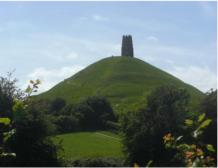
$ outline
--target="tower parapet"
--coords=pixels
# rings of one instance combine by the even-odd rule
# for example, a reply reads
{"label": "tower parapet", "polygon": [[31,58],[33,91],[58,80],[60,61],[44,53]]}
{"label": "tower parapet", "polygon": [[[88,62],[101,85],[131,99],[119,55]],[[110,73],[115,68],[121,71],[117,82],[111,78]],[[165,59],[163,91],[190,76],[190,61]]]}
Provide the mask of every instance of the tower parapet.
{"label": "tower parapet", "polygon": [[134,57],[134,52],[133,47],[132,36],[130,35],[123,35],[122,40],[122,41],[121,56]]}

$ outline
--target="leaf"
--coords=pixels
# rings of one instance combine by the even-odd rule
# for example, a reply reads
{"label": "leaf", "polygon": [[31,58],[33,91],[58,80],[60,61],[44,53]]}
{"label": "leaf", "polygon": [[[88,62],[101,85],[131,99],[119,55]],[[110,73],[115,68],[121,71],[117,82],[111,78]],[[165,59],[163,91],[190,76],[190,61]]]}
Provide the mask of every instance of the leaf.
{"label": "leaf", "polygon": [[199,128],[203,129],[207,127],[211,122],[213,120],[209,119],[206,119],[208,120],[203,121],[199,127]]}
{"label": "leaf", "polygon": [[207,143],[207,147],[206,145],[208,151],[212,152],[216,152],[213,146],[214,145],[208,144]]}
{"label": "leaf", "polygon": [[193,137],[196,138],[204,132],[202,131],[198,128],[198,129],[193,132]]}
{"label": "leaf", "polygon": [[176,142],[182,139],[183,137],[184,136],[180,136],[175,140]]}
{"label": "leaf", "polygon": [[153,160],[151,160],[147,163],[146,167],[150,167],[153,162]]}
{"label": "leaf", "polygon": [[32,90],[30,86],[28,84],[28,86],[25,91],[26,93],[30,93]]}
{"label": "leaf", "polygon": [[5,125],[9,125],[11,121],[9,118],[0,118],[0,123],[4,124]]}
{"label": "leaf", "polygon": [[13,111],[13,120],[16,121],[23,119],[25,115],[25,106],[23,102],[21,101],[16,101],[12,109]]}
{"label": "leaf", "polygon": [[41,82],[38,78],[36,81],[37,86],[39,84],[41,84]]}
{"label": "leaf", "polygon": [[203,120],[205,117],[205,113],[201,114],[198,118],[198,122],[204,121]]}
{"label": "leaf", "polygon": [[4,135],[3,140],[5,142],[15,133],[15,129],[10,130],[12,131],[7,132],[3,132],[3,137]]}
{"label": "leaf", "polygon": [[193,122],[194,121],[190,119],[186,119],[185,122],[186,125],[188,126],[192,126]]}
{"label": "leaf", "polygon": [[32,80],[29,81],[31,82],[29,83],[34,84],[34,81]]}

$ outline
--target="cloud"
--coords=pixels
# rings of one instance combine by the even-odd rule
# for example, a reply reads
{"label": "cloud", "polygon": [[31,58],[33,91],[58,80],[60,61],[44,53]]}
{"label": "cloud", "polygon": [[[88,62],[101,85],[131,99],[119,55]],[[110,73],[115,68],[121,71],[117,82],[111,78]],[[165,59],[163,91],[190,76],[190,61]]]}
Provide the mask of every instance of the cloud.
{"label": "cloud", "polygon": [[79,18],[80,20],[85,21],[90,20],[102,22],[100,21],[109,21],[109,18],[106,17],[101,15],[95,14],[94,15],[88,16],[83,16]]}
{"label": "cloud", "polygon": [[106,17],[99,15],[92,15],[92,19],[96,21],[107,21],[110,20]]}
{"label": "cloud", "polygon": [[[84,66],[76,65],[72,65],[74,66],[67,66],[55,69],[47,69],[42,67],[38,68],[37,68],[31,72],[31,73],[27,75],[27,77],[29,80],[32,79],[34,80],[39,79],[43,82],[42,83],[40,86],[39,93],[46,91],[54,86],[58,83],[67,78],[73,75],[84,68]],[[28,81],[27,81],[23,88],[26,88]]]}
{"label": "cloud", "polygon": [[[216,88],[217,80],[216,72],[213,70],[214,68],[213,66],[209,66],[208,61],[214,59],[212,54],[211,56],[207,50],[203,49],[199,51],[193,48],[189,48],[185,47],[171,45],[171,46],[159,43],[149,43],[147,40],[143,45],[139,45],[136,56],[140,58],[145,61],[150,63],[155,66],[162,69],[167,72],[177,77],[185,82],[194,86],[200,90],[205,92],[212,88]],[[205,62],[205,58],[208,60]]]}
{"label": "cloud", "polygon": [[148,36],[146,39],[151,42],[158,42],[159,40],[157,37],[153,36]]}
{"label": "cloud", "polygon": [[176,66],[169,70],[168,72],[177,77],[185,82],[194,86],[201,90],[201,91],[205,92],[212,88],[214,88],[214,90],[217,86],[217,75],[213,72],[207,67],[202,67],[192,66],[184,67]]}

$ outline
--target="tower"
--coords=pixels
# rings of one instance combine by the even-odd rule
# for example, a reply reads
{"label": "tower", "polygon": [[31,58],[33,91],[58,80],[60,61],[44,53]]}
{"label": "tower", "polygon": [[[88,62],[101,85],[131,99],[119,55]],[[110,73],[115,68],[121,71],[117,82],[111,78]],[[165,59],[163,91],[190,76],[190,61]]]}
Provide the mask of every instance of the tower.
{"label": "tower", "polygon": [[132,40],[132,36],[130,35],[123,35],[122,41],[121,56],[134,57],[133,44]]}

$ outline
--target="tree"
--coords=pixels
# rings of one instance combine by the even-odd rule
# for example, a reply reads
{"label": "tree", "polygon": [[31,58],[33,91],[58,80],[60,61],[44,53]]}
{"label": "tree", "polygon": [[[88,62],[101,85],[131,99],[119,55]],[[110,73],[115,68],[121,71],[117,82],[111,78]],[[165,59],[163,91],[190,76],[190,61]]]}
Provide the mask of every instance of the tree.
{"label": "tree", "polygon": [[[211,144],[216,148],[217,148],[217,90],[210,90],[210,91],[206,93],[206,95],[202,101],[201,101],[200,105],[200,109],[199,109],[201,113],[205,113],[208,118],[212,119],[212,121],[210,125],[206,128],[204,133],[203,135],[203,139],[204,143]],[[215,152],[213,156],[216,160],[216,157]]]}
{"label": "tree", "polygon": [[16,100],[16,102],[13,108],[13,123],[15,130],[16,128],[15,134],[12,135],[9,141],[8,145],[13,152],[17,154],[14,162],[9,166],[59,166],[59,162],[57,157],[58,147],[54,144],[49,136],[52,133],[53,127],[45,114],[39,111],[32,105],[33,101],[29,97],[31,93],[37,91],[38,86],[40,83],[39,79],[35,82],[31,81],[32,86],[29,86],[26,91],[26,97],[20,100]]}
{"label": "tree", "polygon": [[186,115],[187,111],[187,105],[189,97],[188,93],[182,89],[178,89],[173,86],[162,86],[153,91],[147,98],[147,106],[145,109],[141,109],[136,112],[132,112],[127,114],[122,120],[122,129],[123,135],[124,151],[127,155],[127,162],[132,165],[135,163],[139,164],[141,166],[145,166],[151,159],[156,166],[169,166],[173,164],[173,162],[171,159],[175,151],[165,151],[163,142],[161,140],[163,136],[168,132],[172,132],[176,134],[181,133],[183,129],[182,124]]}
{"label": "tree", "polygon": [[61,115],[57,116],[54,122],[56,124],[58,133],[60,133],[71,132],[80,130],[79,123],[79,121],[75,116],[71,115]]}
{"label": "tree", "polygon": [[19,89],[17,88],[16,83],[17,80],[13,78],[12,77],[12,73],[7,73],[9,74],[5,77],[0,77],[0,166],[9,166],[10,164],[14,159],[16,155],[16,154],[12,152],[10,148],[7,147],[7,142],[9,138],[15,131],[12,124],[13,123],[12,116],[12,108],[14,104],[14,99],[20,98],[21,97],[21,93]]}
{"label": "tree", "polygon": [[62,108],[63,109],[65,107],[66,103],[64,99],[57,97],[59,98],[55,98],[51,103],[50,109],[51,113],[55,114],[59,114]]}
{"label": "tree", "polygon": [[80,125],[81,125],[83,129],[105,129],[107,124],[105,123],[108,121],[115,121],[115,117],[113,111],[113,110],[110,104],[104,97],[100,97],[94,96],[95,97],[90,97],[80,103],[73,109],[73,114],[79,119]]}
{"label": "tree", "polygon": [[0,113],[0,117],[9,117],[11,118],[12,113],[11,113],[13,105],[14,105],[14,100],[20,98],[22,95],[21,91],[17,88],[16,84],[17,80],[13,78],[12,77],[12,73],[7,73],[9,74],[5,77],[0,77],[0,109],[1,109]]}

